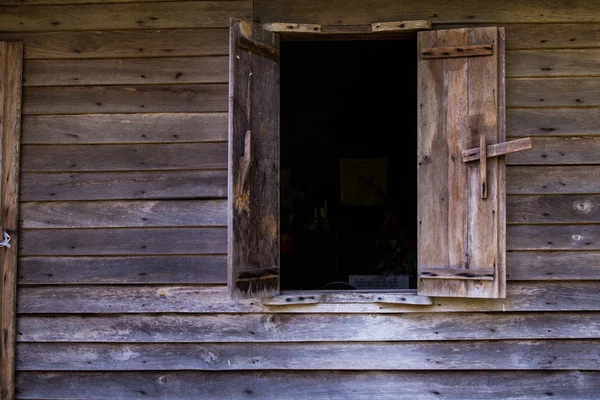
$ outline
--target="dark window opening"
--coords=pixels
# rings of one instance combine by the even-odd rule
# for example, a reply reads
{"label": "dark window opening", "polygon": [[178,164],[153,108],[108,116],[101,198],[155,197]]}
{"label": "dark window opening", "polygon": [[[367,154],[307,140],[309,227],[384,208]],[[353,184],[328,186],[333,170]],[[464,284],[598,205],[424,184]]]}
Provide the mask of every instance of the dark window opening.
{"label": "dark window opening", "polygon": [[416,288],[417,190],[416,174],[417,138],[417,57],[416,40],[282,42],[281,50],[281,290]]}

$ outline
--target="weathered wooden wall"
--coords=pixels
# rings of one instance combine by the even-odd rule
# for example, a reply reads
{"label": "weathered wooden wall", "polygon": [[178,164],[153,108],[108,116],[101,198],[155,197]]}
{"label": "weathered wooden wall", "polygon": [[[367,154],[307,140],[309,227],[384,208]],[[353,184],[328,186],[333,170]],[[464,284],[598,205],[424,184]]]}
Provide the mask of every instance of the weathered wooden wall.
{"label": "weathered wooden wall", "polygon": [[[600,15],[593,0],[477,1],[306,0],[288,1],[262,0],[248,1],[3,0],[0,7],[0,40],[23,40],[26,46],[21,189],[21,236],[18,303],[17,396],[22,399],[142,399],[255,398],[474,399],[597,398],[600,388],[600,145]],[[508,158],[508,299],[501,300],[436,299],[434,306],[397,306],[368,303],[267,308],[256,301],[230,302],[226,295],[225,228],[228,16],[252,17],[262,22],[283,21],[347,24],[430,18],[439,28],[479,23],[507,26],[507,130],[509,137],[533,136],[534,149]]]}

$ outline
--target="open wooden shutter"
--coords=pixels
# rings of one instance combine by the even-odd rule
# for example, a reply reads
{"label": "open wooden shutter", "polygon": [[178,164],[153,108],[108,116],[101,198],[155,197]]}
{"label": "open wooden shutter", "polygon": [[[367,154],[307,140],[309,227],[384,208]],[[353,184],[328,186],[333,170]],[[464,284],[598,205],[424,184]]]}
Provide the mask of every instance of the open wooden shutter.
{"label": "open wooden shutter", "polygon": [[230,33],[229,122],[229,185],[228,202],[229,209],[228,232],[228,283],[232,299],[279,295],[280,278],[279,215],[279,109],[279,39],[278,35],[247,23],[232,21]]}
{"label": "open wooden shutter", "polygon": [[0,42],[0,180],[0,245],[0,265],[2,280],[0,287],[1,293],[0,323],[1,327],[0,342],[0,398],[4,400],[14,400],[15,382],[14,378],[15,362],[16,297],[18,205],[21,99],[23,45],[19,43],[12,43]]}
{"label": "open wooden shutter", "polygon": [[505,162],[503,154],[528,148],[531,144],[527,139],[505,143],[504,100],[504,28],[486,27],[419,32],[418,141],[418,294],[433,296],[501,298],[506,297],[505,248]]}

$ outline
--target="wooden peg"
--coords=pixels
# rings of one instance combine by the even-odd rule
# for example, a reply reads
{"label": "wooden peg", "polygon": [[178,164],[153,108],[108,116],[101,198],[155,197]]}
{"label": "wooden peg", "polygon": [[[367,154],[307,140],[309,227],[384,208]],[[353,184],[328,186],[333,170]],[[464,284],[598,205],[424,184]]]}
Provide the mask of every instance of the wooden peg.
{"label": "wooden peg", "polygon": [[487,149],[486,138],[484,134],[480,134],[480,175],[481,199],[487,199]]}

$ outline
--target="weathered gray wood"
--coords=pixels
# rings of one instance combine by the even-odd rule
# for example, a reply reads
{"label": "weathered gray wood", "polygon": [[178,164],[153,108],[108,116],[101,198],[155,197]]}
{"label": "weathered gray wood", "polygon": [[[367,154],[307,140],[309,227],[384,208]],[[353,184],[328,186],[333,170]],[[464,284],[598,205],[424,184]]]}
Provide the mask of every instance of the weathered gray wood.
{"label": "weathered gray wood", "polygon": [[408,32],[424,30],[431,30],[431,21],[427,20],[407,20],[405,21],[377,22],[372,24],[372,32]]}
{"label": "weathered gray wood", "polygon": [[298,33],[302,34],[309,33],[319,33],[321,30],[321,25],[315,24],[301,24],[295,23],[275,22],[267,23],[262,25],[263,29],[271,32],[283,34],[288,33]]}
{"label": "weathered gray wood", "polygon": [[51,202],[35,202],[21,203],[21,228],[91,228],[130,227],[159,227],[226,226],[227,220],[227,205],[226,200],[171,200],[143,201],[127,201]]}
{"label": "weathered gray wood", "polygon": [[88,4],[55,6],[51,5],[45,5],[30,7],[0,6],[0,24],[2,31],[15,32],[82,30],[148,29],[227,27],[229,18],[233,15],[250,21],[252,14],[252,2],[247,0],[233,0],[231,1],[203,1],[199,2],[171,1],[138,4],[134,3],[110,4]]}
{"label": "weathered gray wood", "polygon": [[15,33],[0,33],[0,40],[15,41],[23,41],[25,48],[25,59],[69,59],[92,58],[96,59],[132,57],[163,57],[223,55],[228,55],[228,28],[213,28],[211,29],[139,30],[113,31],[74,31]]}
{"label": "weathered gray wood", "polygon": [[24,172],[33,172],[100,171],[131,171],[218,168],[227,168],[227,143],[209,143],[185,144],[142,144],[93,146],[95,145],[54,145],[50,146],[28,145],[23,146],[22,150],[23,156],[22,168]]}
{"label": "weathered gray wood", "polygon": [[600,67],[600,49],[563,49],[559,50],[518,50],[509,52],[507,59],[507,77],[539,77],[562,76],[593,75],[598,75],[598,70]]}
{"label": "weathered gray wood", "polygon": [[22,343],[17,345],[17,371],[37,370],[42,371],[65,370],[101,371],[106,370],[281,370],[301,370],[305,369],[322,370],[529,370],[535,369],[556,370],[600,370],[600,353],[589,350],[600,345],[600,340],[546,340],[540,341],[467,341],[454,342],[451,346],[443,342],[347,343],[253,343],[251,347],[244,343],[216,344],[120,344]]}
{"label": "weathered gray wood", "polygon": [[29,60],[24,63],[24,86],[60,86],[130,84],[134,85],[155,84],[212,83],[226,83],[228,78],[227,71],[228,56],[213,56],[205,57],[156,58],[152,59],[142,58],[129,59],[83,60]]}
{"label": "weathered gray wood", "polygon": [[194,171],[127,172],[71,173],[24,173],[21,177],[21,201],[66,200],[99,200],[122,199],[145,199],[226,198],[227,188],[227,170],[200,170]]}
{"label": "weathered gray wood", "polygon": [[[499,217],[503,212],[504,159],[490,158],[481,167],[464,164],[460,153],[466,149],[504,142],[503,115],[504,78],[503,59],[503,31],[496,28],[466,28],[419,33],[419,52],[434,52],[433,48],[463,48],[468,45],[493,45],[496,49],[494,56],[458,58],[419,59],[418,168],[418,224],[419,294],[431,296],[473,297],[504,298],[505,278],[501,239],[505,228]],[[484,269],[485,280],[466,280],[461,277],[476,275],[479,269]],[[456,269],[456,279],[450,279],[449,268]],[[431,273],[434,268],[444,269],[441,274]]]}
{"label": "weathered gray wood", "polygon": [[[265,297],[279,294],[279,122],[279,64],[273,52],[279,52],[279,39],[278,35],[243,22],[231,20],[230,45],[229,129],[228,258],[228,281],[231,298]],[[239,47],[245,40],[257,43],[251,46],[253,51]]]}
{"label": "weathered gray wood", "polygon": [[585,224],[587,225],[511,225],[508,230],[507,239],[508,248],[512,250],[596,250],[600,249],[600,225]]}
{"label": "weathered gray wood", "polygon": [[222,228],[147,228],[111,229],[83,229],[21,230],[20,254],[24,256],[61,255],[67,256],[88,255],[141,255],[158,254],[162,255],[175,254],[226,254],[226,230]]}
{"label": "weathered gray wood", "polygon": [[515,166],[507,168],[507,189],[510,194],[577,194],[600,193],[600,166],[591,165],[589,166]]}
{"label": "weathered gray wood", "polygon": [[167,372],[23,372],[17,374],[17,386],[22,399],[58,398],[67,399],[86,397],[101,400],[113,400],[118,392],[120,400],[137,400],[141,398],[159,400],[167,398],[181,400],[195,400],[201,397],[211,398],[246,399],[250,396],[268,400],[281,400],[282,393],[290,400],[327,397],[328,400],[364,399],[397,400],[399,394],[417,400],[440,398],[459,400],[478,400],[497,397],[500,392],[505,400],[532,400],[554,398],[573,400],[595,400],[600,389],[600,373],[593,371],[474,371],[467,373],[460,371],[435,372],[385,371],[372,372],[328,371],[283,371],[213,372],[187,371]]}
{"label": "weathered gray wood", "polygon": [[462,151],[463,162],[469,162],[481,159],[482,147],[485,146],[485,157],[483,158],[495,157],[531,149],[532,145],[530,138],[526,138],[522,139],[518,139],[486,146],[484,141],[478,148],[468,149]]}
{"label": "weathered gray wood", "polygon": [[506,91],[507,95],[507,106],[512,107],[545,107],[550,106],[554,107],[569,106],[596,106],[600,105],[600,77],[578,77],[568,78],[528,78],[508,79]]}
{"label": "weathered gray wood", "polygon": [[494,280],[495,272],[494,268],[480,268],[472,270],[452,268],[422,268],[420,274],[420,279],[447,279],[470,280],[482,280],[489,281]]}
{"label": "weathered gray wood", "polygon": [[417,295],[414,291],[397,292],[373,291],[329,291],[307,292],[305,295],[303,291],[291,291],[289,293],[262,299],[263,304],[269,306],[284,306],[292,304],[317,304],[321,302],[328,303],[371,303],[405,304],[420,305],[432,305],[432,300],[430,297]]}
{"label": "weathered gray wood", "polygon": [[443,0],[434,0],[423,3],[417,2],[400,2],[381,0],[370,0],[366,3],[362,0],[348,0],[341,3],[324,3],[318,0],[305,0],[301,2],[283,3],[270,0],[255,0],[254,17],[262,22],[294,21],[298,23],[333,24],[368,24],[381,21],[429,19],[433,23],[475,23],[490,23],[540,22],[599,22],[600,18],[589,10],[595,10],[596,3],[592,0],[584,0],[574,4],[565,0],[549,1],[535,0],[524,3],[512,3],[508,4],[473,0],[460,0],[449,3]]}
{"label": "weathered gray wood", "polygon": [[23,144],[79,144],[149,143],[165,143],[188,142],[219,141],[227,140],[227,113],[177,113],[167,114],[159,113],[157,114],[97,114],[75,115],[49,115],[27,116],[23,118]]}
{"label": "weathered gray wood", "polygon": [[508,135],[513,137],[532,136],[600,136],[600,127],[597,123],[600,118],[600,108],[522,108],[520,109],[510,109],[507,113],[507,129]]}
{"label": "weathered gray wood", "polygon": [[600,316],[596,313],[532,313],[420,313],[367,315],[327,314],[211,314],[187,315],[168,314],[156,315],[120,315],[44,316],[32,315],[19,317],[17,341],[25,342],[172,343],[253,342],[334,342],[427,341],[444,341],[536,339],[597,339],[600,326]]}
{"label": "weathered gray wood", "polygon": [[152,112],[227,112],[227,84],[205,84],[189,85],[184,85],[103,86],[59,87],[30,87],[23,90],[24,101],[23,114],[61,114],[84,113],[129,113]]}
{"label": "weathered gray wood", "polygon": [[516,251],[507,253],[508,265],[508,279],[513,280],[600,280],[600,253],[595,251]]}
{"label": "weathered gray wood", "polygon": [[[596,281],[514,282],[507,286],[507,299],[481,299],[437,298],[432,306],[422,306],[390,304],[367,302],[363,303],[323,302],[313,305],[307,304],[269,307],[254,299],[230,301],[226,286],[211,287],[177,286],[132,286],[128,287],[112,286],[55,286],[21,287],[19,291],[18,312],[23,314],[38,313],[161,313],[169,312],[186,313],[247,313],[252,312],[269,313],[407,313],[494,311],[600,311],[600,282]],[[157,295],[162,291],[164,296]]]}
{"label": "weathered gray wood", "polygon": [[19,259],[18,283],[22,285],[33,284],[42,284],[46,285],[57,284],[180,284],[226,283],[226,255],[210,256],[159,256],[154,256],[90,257],[23,257]]}
{"label": "weathered gray wood", "polygon": [[15,348],[17,277],[17,258],[19,238],[19,181],[20,159],[21,111],[23,47],[21,43],[12,43],[0,42],[0,202],[0,234],[7,233],[12,237],[10,245],[0,249],[0,270],[1,274],[0,295],[0,377],[0,398],[8,400],[14,399],[15,383]]}
{"label": "weathered gray wood", "polygon": [[535,137],[531,139],[532,141],[532,149],[527,151],[511,154],[507,156],[507,164],[512,165],[525,164],[529,165],[540,164],[595,164],[599,163],[598,152],[600,149],[600,137]]}
{"label": "weathered gray wood", "polygon": [[546,23],[544,24],[510,24],[506,25],[507,35],[507,49],[563,48],[570,48],[597,47],[600,42],[600,24],[594,23],[564,23],[550,24]]}
{"label": "weathered gray wood", "polygon": [[493,44],[463,45],[458,45],[443,47],[422,47],[420,50],[420,55],[422,59],[450,58],[457,57],[482,56],[491,56],[493,53]]}
{"label": "weathered gray wood", "polygon": [[548,195],[524,196],[515,195],[507,197],[507,219],[509,223],[600,223],[600,196],[596,195]]}

